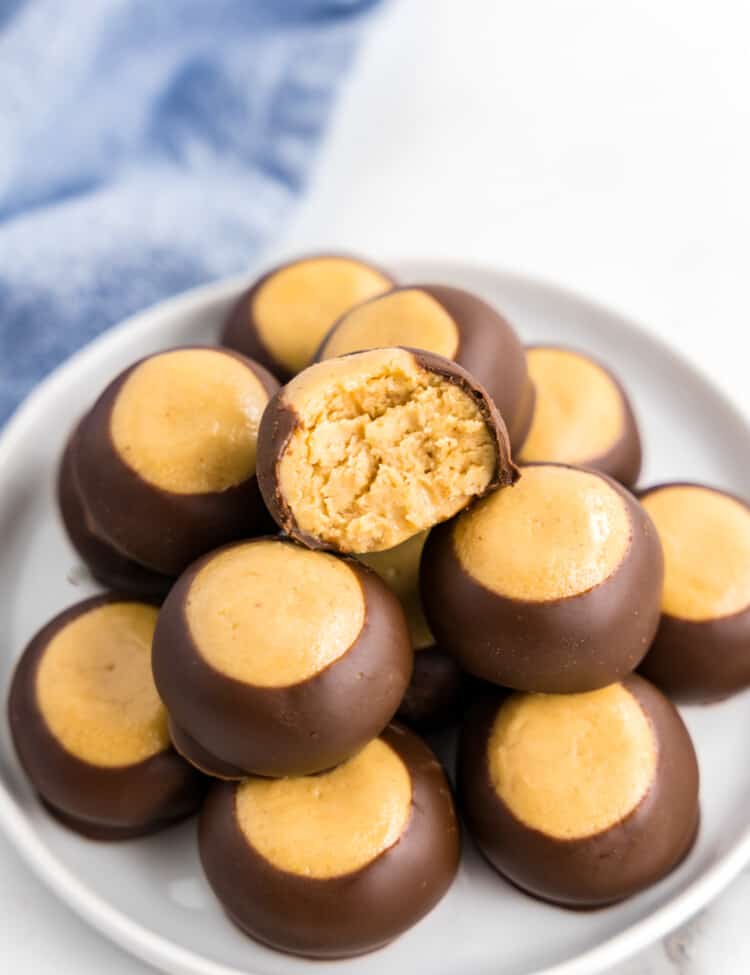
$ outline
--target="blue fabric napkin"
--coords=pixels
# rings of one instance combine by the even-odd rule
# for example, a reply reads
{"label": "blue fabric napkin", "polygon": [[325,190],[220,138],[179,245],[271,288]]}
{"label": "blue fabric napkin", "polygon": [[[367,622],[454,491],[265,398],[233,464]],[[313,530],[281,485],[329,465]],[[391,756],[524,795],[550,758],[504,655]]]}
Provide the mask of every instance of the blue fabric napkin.
{"label": "blue fabric napkin", "polygon": [[349,64],[367,10],[376,0],[0,0],[0,425],[33,384],[71,352],[129,313],[197,283],[246,268],[263,242],[277,231],[294,198],[300,193],[338,85]]}

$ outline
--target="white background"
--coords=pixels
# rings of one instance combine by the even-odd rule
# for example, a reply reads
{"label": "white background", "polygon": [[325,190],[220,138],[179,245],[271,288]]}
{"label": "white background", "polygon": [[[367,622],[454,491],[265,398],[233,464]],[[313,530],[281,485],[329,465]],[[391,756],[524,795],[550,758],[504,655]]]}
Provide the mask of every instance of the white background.
{"label": "white background", "polygon": [[[636,318],[696,360],[750,412],[747,375],[750,265],[750,4],[735,0],[399,0],[386,6],[366,40],[349,85],[340,102],[307,199],[269,259],[296,251],[337,247],[366,254],[463,258],[546,276],[595,297]],[[44,975],[72,971],[79,975],[141,975],[147,970],[89,930],[40,886],[4,841],[0,840],[0,973]],[[750,970],[747,910],[750,876],[747,872],[712,909],[683,931],[617,971],[617,975],[739,975]]]}

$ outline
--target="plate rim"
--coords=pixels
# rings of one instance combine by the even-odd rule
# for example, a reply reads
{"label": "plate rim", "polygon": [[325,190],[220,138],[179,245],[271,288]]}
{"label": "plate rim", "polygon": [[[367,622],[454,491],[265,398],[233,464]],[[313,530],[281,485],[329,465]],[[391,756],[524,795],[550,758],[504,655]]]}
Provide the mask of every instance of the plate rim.
{"label": "plate rim", "polygon": [[[0,825],[25,863],[60,900],[106,938],[146,963],[182,975],[254,975],[251,971],[214,962],[136,922],[93,891],[49,851],[0,776]],[[73,382],[78,371],[97,358],[103,346],[116,346],[157,327],[164,313],[176,314],[238,294],[253,276],[251,271],[195,287],[153,304],[114,325],[56,367],[21,401],[0,432],[0,471],[6,466],[9,457],[21,446],[26,430],[45,409],[46,403]],[[750,862],[750,824],[740,834],[736,843],[686,888],[648,916],[597,945],[569,959],[535,971],[532,975],[592,975],[623,961],[672,932],[712,901]],[[495,267],[491,263],[404,255],[386,262],[395,267],[429,263],[435,274],[481,275],[545,293],[564,301],[579,303],[614,320],[629,333],[656,346],[714,395],[720,403],[750,435],[750,412],[724,392],[696,363],[642,323],[576,290],[527,272]]]}

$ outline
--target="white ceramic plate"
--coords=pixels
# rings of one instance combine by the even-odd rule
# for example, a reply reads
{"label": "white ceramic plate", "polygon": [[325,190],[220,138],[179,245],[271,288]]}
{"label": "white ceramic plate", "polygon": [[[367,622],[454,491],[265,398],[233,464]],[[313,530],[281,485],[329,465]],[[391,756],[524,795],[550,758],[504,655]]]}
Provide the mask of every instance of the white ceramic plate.
{"label": "white ceramic plate", "polygon": [[[150,838],[111,845],[86,842],[57,825],[44,813],[21,773],[5,732],[0,749],[0,821],[12,840],[41,878],[70,906],[118,944],[156,966],[179,975],[297,975],[301,974],[372,975],[385,970],[420,975],[581,975],[601,971],[658,938],[707,903],[750,859],[750,764],[746,759],[750,732],[750,693],[718,706],[683,710],[699,752],[703,817],[698,843],[686,862],[663,883],[621,905],[594,912],[573,913],[539,903],[508,886],[484,864],[467,841],[460,873],[451,891],[430,916],[387,949],[353,961],[314,964],[275,953],[247,940],[225,919],[201,875],[195,846],[194,823],[189,822]],[[14,661],[33,632],[59,610],[95,590],[65,540],[53,503],[53,473],[60,447],[73,422],[107,381],[140,355],[177,344],[213,341],[225,312],[244,284],[244,278],[199,289],[134,317],[89,346],[43,383],[9,424],[0,441],[0,617],[1,621],[0,692],[4,703]],[[633,396],[645,439],[646,461],[642,484],[671,477],[704,480],[742,494],[746,490],[750,428],[723,396],[668,348],[616,314],[547,284],[490,270],[456,264],[404,261],[394,266],[402,280],[433,280],[472,288],[505,311],[526,341],[562,342],[592,352],[614,367]]]}

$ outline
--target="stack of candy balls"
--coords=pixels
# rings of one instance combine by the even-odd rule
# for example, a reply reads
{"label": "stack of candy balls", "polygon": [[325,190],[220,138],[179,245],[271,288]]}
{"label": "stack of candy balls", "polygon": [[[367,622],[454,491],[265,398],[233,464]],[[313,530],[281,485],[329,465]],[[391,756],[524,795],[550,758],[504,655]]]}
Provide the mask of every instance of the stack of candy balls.
{"label": "stack of candy balls", "polygon": [[[689,733],[670,699],[716,701],[750,685],[750,507],[710,485],[671,483],[635,489],[641,465],[640,433],[626,393],[611,371],[581,351],[553,346],[523,347],[511,324],[477,295],[441,284],[397,284],[389,273],[358,258],[332,255],[301,258],[269,271],[243,295],[224,324],[220,345],[169,349],[134,362],[108,385],[71,433],[59,464],[58,505],[70,542],[107,592],[72,606],[42,627],[19,659],[8,703],[13,740],[23,769],[52,817],[86,837],[110,842],[150,833],[198,812],[200,857],[208,882],[229,918],[251,937],[278,950],[316,958],[348,957],[383,946],[419,921],[448,891],[461,860],[457,811],[485,859],[520,892],[573,908],[612,904],[664,878],[689,852],[699,824],[698,767]],[[422,735],[458,733],[456,789]]]}

